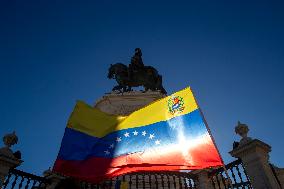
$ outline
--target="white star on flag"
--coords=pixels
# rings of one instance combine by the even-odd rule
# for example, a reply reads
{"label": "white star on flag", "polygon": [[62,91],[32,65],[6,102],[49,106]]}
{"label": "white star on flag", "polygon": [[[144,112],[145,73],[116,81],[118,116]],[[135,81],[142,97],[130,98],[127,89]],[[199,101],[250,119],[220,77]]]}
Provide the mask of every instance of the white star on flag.
{"label": "white star on flag", "polygon": [[134,136],[137,136],[138,134],[139,133],[135,130],[133,133]]}
{"label": "white star on flag", "polygon": [[144,137],[146,135],[146,131],[143,131],[142,134]]}
{"label": "white star on flag", "polygon": [[125,137],[129,137],[129,133],[127,131],[124,135]]}
{"label": "white star on flag", "polygon": [[121,140],[121,137],[117,137],[116,140],[118,142],[122,141]]}
{"label": "white star on flag", "polygon": [[155,143],[156,145],[160,145],[160,140],[156,140]]}
{"label": "white star on flag", "polygon": [[153,139],[155,137],[154,134],[150,134],[149,139]]}
{"label": "white star on flag", "polygon": [[105,151],[104,151],[106,155],[109,155],[111,153],[107,150]]}
{"label": "white star on flag", "polygon": [[111,149],[114,148],[114,144],[112,144],[108,147]]}

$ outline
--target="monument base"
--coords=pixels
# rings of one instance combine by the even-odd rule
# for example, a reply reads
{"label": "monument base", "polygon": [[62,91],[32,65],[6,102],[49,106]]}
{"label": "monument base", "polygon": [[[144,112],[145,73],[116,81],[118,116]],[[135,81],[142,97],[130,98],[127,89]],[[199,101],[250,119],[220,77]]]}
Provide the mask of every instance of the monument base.
{"label": "monument base", "polygon": [[104,95],[103,97],[96,102],[95,107],[106,113],[113,115],[128,115],[133,112],[149,104],[166,96],[166,95],[158,91],[149,91],[145,92],[137,91],[129,91],[131,92],[119,93],[112,93]]}

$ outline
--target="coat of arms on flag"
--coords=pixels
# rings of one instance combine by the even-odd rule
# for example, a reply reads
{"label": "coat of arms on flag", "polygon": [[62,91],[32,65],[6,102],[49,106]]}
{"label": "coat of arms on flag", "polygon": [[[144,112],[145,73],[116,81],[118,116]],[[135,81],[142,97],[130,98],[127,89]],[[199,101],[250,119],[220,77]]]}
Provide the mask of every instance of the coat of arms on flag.
{"label": "coat of arms on flag", "polygon": [[69,119],[62,142],[58,157],[54,165],[54,171],[69,176],[92,182],[98,182],[105,179],[133,172],[148,171],[174,171],[200,169],[210,167],[223,165],[221,158],[211,136],[208,131],[203,117],[190,88],[187,88],[172,95],[159,100],[126,116],[120,116],[110,115],[88,105],[81,101],[78,101]]}
{"label": "coat of arms on flag", "polygon": [[174,95],[169,98],[167,103],[169,112],[170,113],[173,115],[176,113],[180,113],[184,110],[185,106],[184,108],[184,103],[183,98],[179,96],[174,96]]}

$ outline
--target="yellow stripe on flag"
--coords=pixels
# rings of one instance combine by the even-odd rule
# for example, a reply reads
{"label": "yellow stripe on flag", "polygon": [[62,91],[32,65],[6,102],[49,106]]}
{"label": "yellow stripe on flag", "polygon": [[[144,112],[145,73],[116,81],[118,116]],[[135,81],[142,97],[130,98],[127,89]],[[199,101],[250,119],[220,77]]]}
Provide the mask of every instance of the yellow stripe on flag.
{"label": "yellow stripe on flag", "polygon": [[71,128],[89,135],[98,137],[102,137],[111,132],[114,131],[117,125],[127,117],[123,116],[117,116],[109,115],[99,110],[88,105],[81,101],[77,101],[77,103],[68,121],[67,127]]}
{"label": "yellow stripe on flag", "polygon": [[[128,116],[117,116],[109,115],[80,101],[78,101],[74,110],[70,117],[68,124],[68,127],[92,136],[98,137],[102,137],[112,132],[125,129],[139,127],[148,125],[162,121],[168,120],[174,117],[187,114],[197,109],[198,107],[195,100],[191,90],[189,87],[185,89],[175,93],[172,95],[159,100],[154,102],[147,106],[134,112]],[[172,115],[169,111],[168,106],[168,100],[174,96],[178,96],[183,98],[184,104],[184,109],[181,113]]]}

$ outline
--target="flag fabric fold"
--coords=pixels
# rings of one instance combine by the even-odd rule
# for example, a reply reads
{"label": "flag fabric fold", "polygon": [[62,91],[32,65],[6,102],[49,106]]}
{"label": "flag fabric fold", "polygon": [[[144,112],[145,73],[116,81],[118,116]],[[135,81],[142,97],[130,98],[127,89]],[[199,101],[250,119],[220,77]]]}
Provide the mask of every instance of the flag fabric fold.
{"label": "flag fabric fold", "polygon": [[170,171],[191,170],[217,166],[222,166],[222,161],[217,149],[207,129],[204,119],[189,87],[172,95],[157,101],[141,109],[134,112],[128,116],[119,116],[109,115],[95,108],[89,106],[82,101],[78,101],[69,119],[62,141],[60,150],[56,161],[54,165],[53,170],[68,176],[72,176],[80,179],[92,182],[96,182],[126,173],[142,171],[161,171],[165,170]]}

